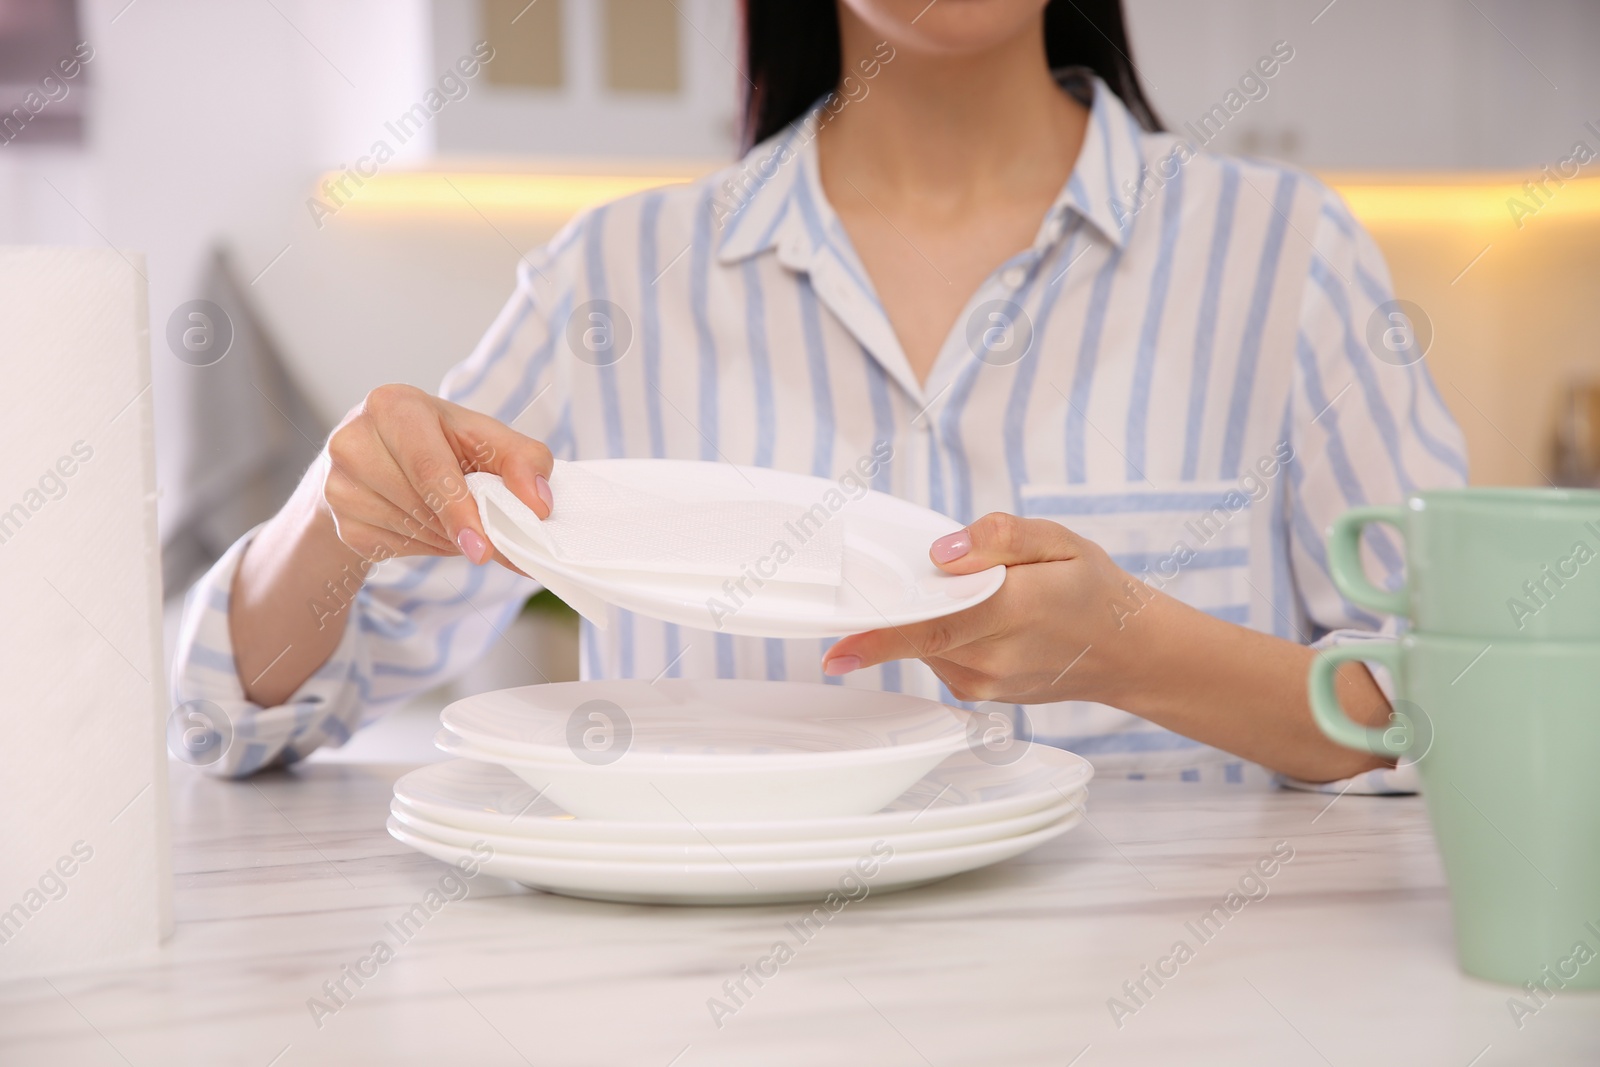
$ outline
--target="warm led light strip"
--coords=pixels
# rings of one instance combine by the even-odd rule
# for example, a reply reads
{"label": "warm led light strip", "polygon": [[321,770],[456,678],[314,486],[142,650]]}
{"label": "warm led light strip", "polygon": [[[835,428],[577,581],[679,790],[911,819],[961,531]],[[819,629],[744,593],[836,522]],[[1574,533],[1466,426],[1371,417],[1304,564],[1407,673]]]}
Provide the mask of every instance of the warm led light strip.
{"label": "warm led light strip", "polygon": [[[339,209],[371,210],[404,214],[475,213],[564,219],[590,207],[645,190],[694,180],[692,175],[457,173],[412,171],[378,174],[357,187],[354,178],[335,172],[323,176],[318,187],[320,200]],[[1536,218],[1600,219],[1600,178],[1578,178],[1557,186],[1552,180],[1542,189],[1501,177],[1491,181],[1392,182],[1335,176],[1329,179],[1361,222],[1370,225],[1516,225],[1510,202],[1513,198],[1531,210],[1522,216],[1524,226]]]}
{"label": "warm led light strip", "polygon": [[1554,218],[1600,220],[1600,178],[1575,178],[1560,185],[1549,179],[1541,189],[1537,183],[1543,176],[1535,176],[1531,189],[1525,185],[1530,179],[1423,183],[1405,183],[1331,179],[1330,183],[1345,198],[1353,214],[1366,225],[1462,225],[1515,227]]}
{"label": "warm led light strip", "polygon": [[[341,188],[335,184],[343,175],[335,171],[323,176],[318,185],[319,199],[342,210],[362,211],[369,210],[406,214],[473,213],[567,218],[584,209],[645,190],[689,181],[687,176],[602,174],[598,175],[409,172],[382,174],[367,179],[357,188],[354,178],[347,177]],[[336,204],[335,195],[345,203]]]}

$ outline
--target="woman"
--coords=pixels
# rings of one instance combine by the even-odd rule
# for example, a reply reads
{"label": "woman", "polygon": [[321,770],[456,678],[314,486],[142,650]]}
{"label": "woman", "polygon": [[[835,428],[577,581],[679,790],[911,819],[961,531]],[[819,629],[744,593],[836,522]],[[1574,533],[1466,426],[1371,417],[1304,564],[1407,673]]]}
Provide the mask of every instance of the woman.
{"label": "woman", "polygon": [[[221,704],[236,730],[220,772],[241,775],[344,740],[363,716],[437,682],[485,650],[536,586],[495,561],[459,472],[495,471],[541,516],[550,512],[550,460],[633,456],[749,462],[828,477],[887,450],[873,486],[957,517],[967,528],[930,546],[933,561],[954,574],[1006,563],[1007,583],[991,601],[949,619],[826,642],[765,640],[691,631],[614,610],[607,631],[584,627],[585,676],[745,676],[835,683],[989,702],[1037,738],[1091,755],[1102,773],[1239,781],[1258,767],[1319,784],[1382,770],[1377,761],[1327,742],[1308,714],[1304,681],[1317,639],[1382,625],[1340,599],[1329,580],[1320,533],[1345,508],[1465,478],[1460,437],[1421,364],[1373,355],[1365,342],[1368,320],[1391,294],[1382,257],[1337,197],[1306,175],[1275,164],[1209,155],[1158,128],[1137,81],[1116,0],[821,0],[809,5],[747,0],[747,119],[752,148],[741,164],[696,184],[653,191],[588,212],[520,267],[517,291],[474,354],[446,378],[440,399],[404,386],[378,388],[342,422],[291,502],[215,566],[192,598],[177,670],[177,697]],[[1359,722],[1385,721],[1389,703],[1364,667],[1343,676],[1345,706]],[[1393,545],[1374,540],[1370,553],[1392,580],[1400,566]]]}

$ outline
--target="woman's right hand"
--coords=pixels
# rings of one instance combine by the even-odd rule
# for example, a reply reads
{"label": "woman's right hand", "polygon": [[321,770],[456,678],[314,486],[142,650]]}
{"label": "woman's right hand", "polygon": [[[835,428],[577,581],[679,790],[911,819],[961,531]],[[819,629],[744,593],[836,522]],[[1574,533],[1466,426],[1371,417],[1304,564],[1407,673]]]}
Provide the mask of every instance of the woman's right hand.
{"label": "woman's right hand", "polygon": [[492,418],[407,385],[391,384],[374,389],[331,433],[322,456],[321,506],[332,518],[340,543],[372,562],[396,556],[462,554],[477,565],[494,558],[510,566],[490,545],[463,475],[479,471],[500,475],[512,492],[542,518],[549,517],[552,501],[548,480],[553,461],[547,446]]}

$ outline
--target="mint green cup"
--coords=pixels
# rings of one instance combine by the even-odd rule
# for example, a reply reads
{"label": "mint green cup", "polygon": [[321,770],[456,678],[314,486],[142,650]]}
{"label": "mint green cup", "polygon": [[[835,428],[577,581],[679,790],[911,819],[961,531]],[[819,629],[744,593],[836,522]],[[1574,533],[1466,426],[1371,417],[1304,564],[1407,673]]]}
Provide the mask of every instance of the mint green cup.
{"label": "mint green cup", "polygon": [[[1600,664],[1600,642],[1506,642],[1413,633],[1392,642],[1367,641],[1336,646],[1318,654],[1310,672],[1309,693],[1315,720],[1329,738],[1350,748],[1415,761],[1449,882],[1460,965],[1470,975],[1508,984],[1546,983],[1548,988],[1600,988]],[[1386,730],[1359,726],[1343,713],[1333,687],[1337,666],[1349,660],[1384,665],[1396,681],[1395,714]]]}
{"label": "mint green cup", "polygon": [[[1329,567],[1336,586],[1349,601],[1378,612],[1408,617],[1416,630],[1433,634],[1545,640],[1600,640],[1600,490],[1469,488],[1419,492],[1402,505],[1358,507],[1336,519],[1329,533]],[[1375,587],[1363,571],[1360,553],[1361,532],[1373,522],[1397,527],[1405,544],[1406,585],[1395,592]]]}

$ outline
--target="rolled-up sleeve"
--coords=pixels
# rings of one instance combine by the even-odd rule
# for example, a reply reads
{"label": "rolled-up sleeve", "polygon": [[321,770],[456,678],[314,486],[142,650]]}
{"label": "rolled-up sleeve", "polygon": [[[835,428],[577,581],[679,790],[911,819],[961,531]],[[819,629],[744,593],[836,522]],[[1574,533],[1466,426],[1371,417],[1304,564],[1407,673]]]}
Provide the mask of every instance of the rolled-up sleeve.
{"label": "rolled-up sleeve", "polygon": [[[1423,347],[1429,331],[1408,312],[1396,319],[1392,286],[1381,251],[1331,191],[1319,219],[1303,301],[1296,345],[1294,385],[1288,417],[1296,460],[1289,465],[1288,544],[1305,639],[1315,647],[1396,634],[1396,619],[1377,616],[1343,598],[1332,581],[1325,535],[1334,519],[1353,506],[1400,502],[1412,491],[1462,485],[1468,480],[1464,438],[1436,387]],[[1392,530],[1376,525],[1365,533],[1362,553],[1368,573],[1380,587],[1397,588],[1403,579],[1403,547]],[[1357,792],[1412,792],[1416,786],[1408,767],[1312,788]],[[1377,671],[1379,683],[1393,700],[1391,681]]]}
{"label": "rolled-up sleeve", "polygon": [[[220,757],[204,769],[220,776],[241,776],[298,761],[323,745],[341,746],[360,726],[407,699],[452,678],[492,646],[538,585],[494,563],[476,567],[461,557],[412,557],[388,560],[376,566],[349,602],[325,605],[349,614],[341,640],[331,656],[282,704],[268,708],[248,701],[236,665],[229,623],[231,591],[239,562],[254,533],[241,538],[189,591],[174,659],[172,685],[174,704],[204,701],[193,709],[210,717],[225,716],[231,737]],[[567,233],[520,268],[516,290],[470,358],[448,373],[440,394],[455,402],[492,415],[563,453],[561,437],[568,418],[557,332],[548,326],[566,307],[551,259],[557,247],[571,243]]]}

